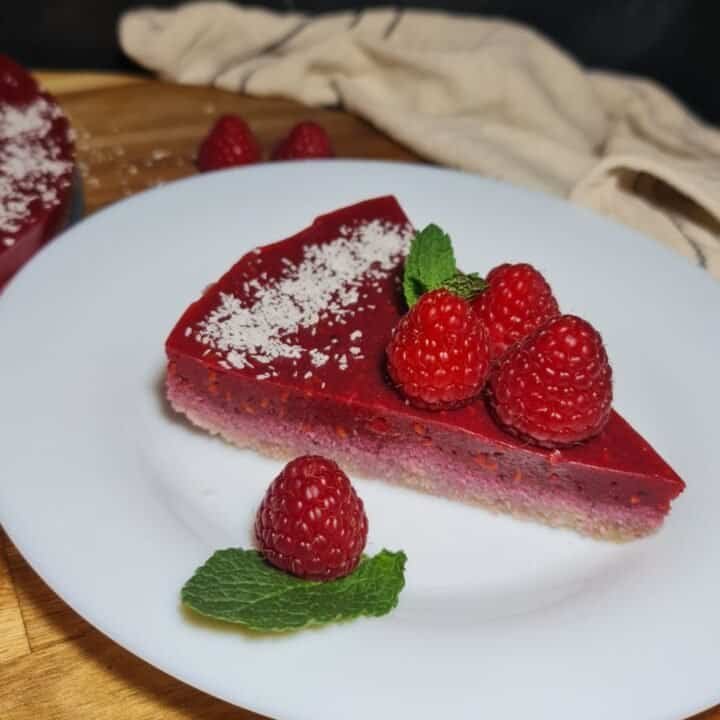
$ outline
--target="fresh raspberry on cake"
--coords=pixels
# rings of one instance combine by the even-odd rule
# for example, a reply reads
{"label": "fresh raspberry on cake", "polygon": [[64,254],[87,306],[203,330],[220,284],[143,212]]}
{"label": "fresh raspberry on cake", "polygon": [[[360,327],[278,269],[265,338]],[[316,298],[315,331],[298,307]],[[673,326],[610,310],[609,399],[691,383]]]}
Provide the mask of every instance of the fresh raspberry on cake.
{"label": "fresh raspberry on cake", "polygon": [[512,432],[546,447],[571,445],[588,439],[598,434],[605,426],[610,416],[612,399],[612,373],[601,337],[589,323],[577,316],[563,315],[550,321],[519,345],[506,354],[490,378],[490,402],[499,421]]}
{"label": "fresh raspberry on cake", "polygon": [[224,115],[218,119],[200,146],[197,160],[198,168],[202,171],[211,171],[230,167],[256,163],[260,161],[262,157],[261,147],[257,139],[245,120],[236,115]]}
{"label": "fresh raspberry on cake", "polygon": [[549,285],[540,272],[531,265],[526,263],[512,264],[506,263],[493,268],[486,277],[487,287],[473,302],[473,307],[485,326],[488,335],[491,357],[494,362],[509,348],[521,341],[546,322],[559,314],[558,304]]}
{"label": "fresh raspberry on cake", "polygon": [[483,328],[468,302],[445,289],[438,289],[425,294],[400,321],[387,348],[387,366],[390,377],[397,388],[413,406],[436,410],[460,407],[470,401],[480,393],[489,371],[489,357],[487,339]]}
{"label": "fresh raspberry on cake", "polygon": [[272,155],[272,160],[288,160],[322,158],[329,158],[335,155],[330,139],[325,129],[317,123],[306,121],[294,126],[288,135],[276,147]]}
{"label": "fresh raspberry on cake", "polygon": [[314,580],[331,580],[347,575],[357,567],[366,543],[368,524],[362,501],[357,495],[347,476],[334,461],[319,456],[306,455],[289,462],[269,487],[256,516],[255,531],[259,549],[269,563],[296,576]]}

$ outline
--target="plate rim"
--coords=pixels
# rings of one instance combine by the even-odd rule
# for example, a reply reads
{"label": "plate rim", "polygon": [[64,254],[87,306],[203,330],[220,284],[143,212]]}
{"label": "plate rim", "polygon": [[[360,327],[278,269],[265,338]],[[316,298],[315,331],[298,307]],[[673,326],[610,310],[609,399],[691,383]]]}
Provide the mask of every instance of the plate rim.
{"label": "plate rim", "polygon": [[[445,173],[462,176],[482,183],[487,183],[529,196],[538,196],[566,209],[622,229],[652,244],[656,248],[677,257],[678,261],[683,261],[677,253],[646,236],[590,209],[572,204],[555,196],[458,170],[414,163],[376,160],[337,160],[323,161],[323,166],[338,165],[366,166],[373,168],[373,172],[389,167],[401,167],[412,172],[416,170],[430,174]],[[174,186],[203,181],[203,176],[194,175],[143,192],[107,206],[62,233],[48,248],[49,252],[55,255],[62,252],[63,243],[67,243],[77,229],[98,222],[105,222],[111,213],[124,211],[117,208],[126,208],[156,192],[173,192]],[[114,642],[134,655],[200,691],[214,695],[234,705],[236,701],[216,689],[211,691],[193,682],[186,674],[168,669],[159,657],[154,658],[146,651],[141,655],[111,630],[88,618],[86,613],[77,611],[83,618]],[[267,164],[251,167],[221,171],[225,176],[241,173],[268,172],[272,174],[282,173],[289,167],[295,169],[305,162]],[[28,563],[39,576],[45,578],[36,569],[36,560],[32,552],[27,554],[22,542],[15,541],[15,534],[7,528],[14,524],[3,516],[2,523],[6,532]],[[15,289],[33,280],[18,280],[26,274],[23,269],[8,285],[4,294],[10,296],[23,291]],[[76,609],[82,602],[77,601],[65,589],[58,591],[54,585],[50,588],[72,608]],[[277,713],[277,709],[243,704],[248,709],[267,714]],[[713,706],[703,704],[691,712],[698,712]],[[709,277],[705,272],[697,267],[698,274]],[[720,701],[720,689],[717,695],[715,702]],[[54,262],[48,259],[41,262]],[[693,263],[687,262],[691,268]]]}

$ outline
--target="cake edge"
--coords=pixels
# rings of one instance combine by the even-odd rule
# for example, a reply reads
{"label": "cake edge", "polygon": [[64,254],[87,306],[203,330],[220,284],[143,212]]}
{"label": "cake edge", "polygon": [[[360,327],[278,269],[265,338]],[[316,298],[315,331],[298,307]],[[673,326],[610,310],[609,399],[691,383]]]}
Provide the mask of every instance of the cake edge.
{"label": "cake edge", "polygon": [[[521,520],[538,522],[547,526],[568,529],[596,539],[623,543],[649,535],[660,529],[666,514],[652,508],[631,508],[597,503],[578,495],[571,498],[554,488],[544,488],[543,503],[529,502],[522,486],[499,482],[479,469],[469,484],[462,478],[462,470],[458,468],[455,476],[423,474],[418,468],[413,473],[406,468],[400,471],[381,465],[376,457],[355,445],[351,448],[333,433],[317,427],[312,434],[301,431],[292,433],[276,418],[266,413],[248,418],[213,405],[209,397],[198,394],[191,384],[174,374],[168,373],[165,380],[166,397],[173,410],[182,415],[193,425],[221,438],[236,447],[251,450],[271,459],[288,460],[303,454],[321,454],[333,459],[348,472],[368,479],[381,480],[430,494],[478,506],[496,514],[509,515]],[[449,459],[434,449],[427,449],[443,463]]]}

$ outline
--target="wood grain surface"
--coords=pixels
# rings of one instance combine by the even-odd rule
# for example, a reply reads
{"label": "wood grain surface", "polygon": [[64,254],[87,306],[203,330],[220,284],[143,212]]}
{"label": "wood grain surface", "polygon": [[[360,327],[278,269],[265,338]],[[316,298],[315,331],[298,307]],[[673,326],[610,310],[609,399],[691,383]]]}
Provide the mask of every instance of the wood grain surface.
{"label": "wood grain surface", "polygon": [[[339,156],[408,161],[417,158],[361,121],[339,111],[308,109],[286,100],[253,99],[208,88],[181,87],[131,76],[84,73],[37,73],[44,86],[57,94],[77,131],[77,157],[84,183],[86,212],[91,213],[108,204],[146,188],[195,173],[194,156],[199,141],[217,116],[226,112],[238,112],[246,118],[268,149],[299,119],[315,119],[323,123],[330,132]],[[0,530],[0,720],[258,720],[261,716],[235,707],[190,688],[125,651],[89,625],[55,595],[24,560],[7,536]],[[720,706],[695,717],[704,720],[720,720]]]}

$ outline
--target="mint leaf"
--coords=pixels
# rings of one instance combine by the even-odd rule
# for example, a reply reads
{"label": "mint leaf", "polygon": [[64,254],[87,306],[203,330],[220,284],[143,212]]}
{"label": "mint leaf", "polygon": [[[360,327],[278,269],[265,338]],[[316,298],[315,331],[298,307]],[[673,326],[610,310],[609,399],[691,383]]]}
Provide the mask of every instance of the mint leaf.
{"label": "mint leaf", "polygon": [[379,616],[389,613],[397,604],[399,594],[404,585],[405,553],[383,550],[372,558],[364,557],[353,573],[337,580],[322,582],[303,580],[268,565],[257,551],[232,548],[215,552],[182,588],[181,601],[191,609],[208,617],[241,625],[252,630],[264,632],[282,632],[364,616]]}
{"label": "mint leaf", "polygon": [[442,287],[449,290],[467,301],[471,301],[487,287],[486,281],[477,273],[464,274],[458,270],[455,275],[442,283]]}
{"label": "mint leaf", "polygon": [[443,283],[455,275],[456,271],[456,263],[450,238],[438,225],[431,224],[416,234],[412,241],[409,254],[405,262],[403,286],[405,297],[408,307],[412,307],[423,293],[441,287]]}

